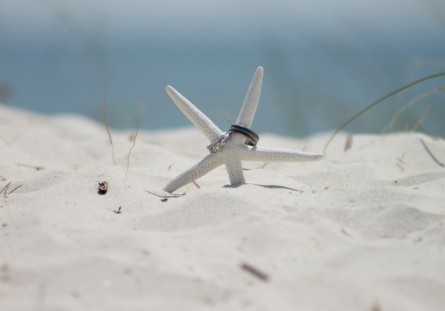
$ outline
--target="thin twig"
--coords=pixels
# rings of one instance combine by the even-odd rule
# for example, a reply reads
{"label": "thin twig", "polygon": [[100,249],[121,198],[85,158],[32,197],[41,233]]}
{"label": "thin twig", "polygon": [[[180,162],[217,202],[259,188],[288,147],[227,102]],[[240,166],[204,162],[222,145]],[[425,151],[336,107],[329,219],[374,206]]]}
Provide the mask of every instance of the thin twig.
{"label": "thin twig", "polygon": [[9,191],[8,195],[9,195],[24,185],[22,184],[16,187],[10,191]]}
{"label": "thin twig", "polygon": [[41,166],[37,166],[31,165],[20,163],[16,163],[17,167],[18,166],[29,168],[32,168],[36,170],[37,171],[44,170],[45,168]]}
{"label": "thin twig", "polygon": [[104,123],[108,136],[111,145],[112,153],[112,157],[114,165],[116,165],[115,154],[114,150],[114,146],[109,128],[109,123],[107,109],[107,104],[105,92],[104,91],[102,92],[103,98],[103,115]]}
{"label": "thin twig", "polygon": [[11,182],[7,183],[0,191],[0,195],[3,192],[4,197],[6,197],[18,189],[24,185],[22,184],[21,184],[18,186],[17,186],[10,191],[8,193],[8,190],[10,187],[12,183],[13,182]]}

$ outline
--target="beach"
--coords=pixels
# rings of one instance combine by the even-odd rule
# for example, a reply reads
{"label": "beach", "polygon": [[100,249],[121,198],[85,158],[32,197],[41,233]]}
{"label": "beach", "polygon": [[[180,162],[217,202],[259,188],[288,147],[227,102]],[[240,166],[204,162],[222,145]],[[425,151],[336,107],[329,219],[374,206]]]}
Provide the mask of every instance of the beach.
{"label": "beach", "polygon": [[[360,134],[340,133],[328,148],[324,159],[318,162],[282,163],[244,162],[246,185],[230,187],[226,170],[222,166],[178,191],[178,197],[162,197],[162,188],[173,178],[199,161],[207,154],[207,140],[195,127],[158,131],[110,130],[112,145],[104,125],[81,116],[71,115],[46,116],[6,106],[0,107],[0,310],[307,310],[434,311],[445,310],[445,140],[418,133]],[[320,133],[301,139],[260,133],[260,146],[321,152],[331,133]],[[98,185],[108,183],[107,193],[99,193]]]}

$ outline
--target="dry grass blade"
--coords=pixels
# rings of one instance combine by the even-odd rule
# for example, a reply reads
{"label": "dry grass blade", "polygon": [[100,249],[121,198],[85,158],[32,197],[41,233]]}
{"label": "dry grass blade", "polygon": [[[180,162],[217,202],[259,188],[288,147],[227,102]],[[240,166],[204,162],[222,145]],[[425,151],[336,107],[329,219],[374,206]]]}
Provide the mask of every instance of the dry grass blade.
{"label": "dry grass blade", "polygon": [[356,119],[363,115],[368,111],[384,101],[389,98],[420,83],[443,76],[445,76],[445,72],[442,72],[435,74],[424,77],[401,87],[391,92],[374,102],[369,105],[354,115],[348,120],[338,128],[337,128],[328,140],[324,147],[323,152],[325,153],[332,140],[336,137],[338,133],[344,129]]}
{"label": "dry grass blade", "polygon": [[435,155],[434,155],[426,144],[421,138],[420,140],[421,144],[422,144],[426,151],[436,164],[442,167],[445,167],[445,164],[444,164],[437,159]]}
{"label": "dry grass blade", "polygon": [[422,113],[422,114],[411,128],[410,131],[413,132],[417,130],[417,129],[421,127],[421,125],[425,119],[426,119],[428,115],[430,110],[431,110],[431,106],[428,106],[427,110]]}
{"label": "dry grass blade", "polygon": [[136,131],[132,138],[133,143],[129,150],[127,157],[127,166],[125,176],[125,180],[129,179],[128,178],[128,174],[130,163],[130,156],[132,151],[135,146],[137,137],[139,132],[140,122],[141,124],[141,120],[139,117],[137,121]]}
{"label": "dry grass blade", "polygon": [[7,194],[7,191],[11,184],[11,182],[7,183],[0,191],[0,195],[4,190],[4,196],[8,195]]}
{"label": "dry grass blade", "polygon": [[111,134],[109,129],[109,125],[107,107],[107,103],[106,98],[104,90],[102,93],[103,97],[103,118],[105,127],[107,132],[111,147],[112,151],[112,157],[114,165],[116,165],[115,155],[114,146]]}
{"label": "dry grass blade", "polygon": [[445,86],[443,85],[442,85],[420,95],[411,100],[406,104],[395,112],[388,123],[386,130],[392,130],[394,126],[397,121],[404,112],[411,107],[425,98],[442,91],[445,91]]}

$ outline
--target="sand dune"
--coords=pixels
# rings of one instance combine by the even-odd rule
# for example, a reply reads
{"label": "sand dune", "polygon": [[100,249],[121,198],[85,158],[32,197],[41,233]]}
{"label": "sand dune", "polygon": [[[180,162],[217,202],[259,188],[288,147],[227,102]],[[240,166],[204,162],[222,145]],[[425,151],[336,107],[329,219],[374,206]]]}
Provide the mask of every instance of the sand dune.
{"label": "sand dune", "polygon": [[[139,133],[133,150],[130,131],[112,131],[116,166],[113,161],[106,131],[102,125],[77,116],[48,117],[0,106],[0,254],[0,310],[352,310],[445,310],[445,142],[422,134],[400,133],[385,135],[354,135],[351,150],[344,151],[346,134],[339,135],[328,150],[326,160],[310,163],[245,163],[247,185],[229,188],[226,172],[222,166],[200,179],[184,188],[186,195],[164,201],[149,192],[159,192],[169,180],[192,165],[208,152],[206,139],[194,129]],[[320,152],[329,135],[322,134],[299,140],[263,134],[258,144]],[[110,183],[106,195],[97,194],[98,181]]]}

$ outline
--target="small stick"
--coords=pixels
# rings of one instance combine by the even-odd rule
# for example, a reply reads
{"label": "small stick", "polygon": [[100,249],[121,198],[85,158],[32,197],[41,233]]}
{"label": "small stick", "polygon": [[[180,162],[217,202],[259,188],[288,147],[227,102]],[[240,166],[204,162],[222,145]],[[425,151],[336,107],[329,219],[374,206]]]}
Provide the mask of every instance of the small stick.
{"label": "small stick", "polygon": [[[18,186],[11,190],[8,194],[8,195],[12,193],[24,185],[22,184]],[[6,191],[5,192],[6,194]]]}
{"label": "small stick", "polygon": [[31,168],[32,168],[36,170],[37,171],[44,170],[44,167],[31,165],[19,163],[17,163],[15,164],[22,167]]}
{"label": "small stick", "polygon": [[202,189],[201,188],[197,182],[195,181],[193,181],[193,183],[198,189]]}
{"label": "small stick", "polygon": [[243,263],[240,267],[245,271],[256,277],[262,281],[267,282],[270,280],[270,276],[265,273],[261,271],[249,264],[245,263]]}

